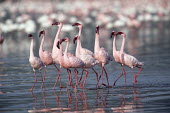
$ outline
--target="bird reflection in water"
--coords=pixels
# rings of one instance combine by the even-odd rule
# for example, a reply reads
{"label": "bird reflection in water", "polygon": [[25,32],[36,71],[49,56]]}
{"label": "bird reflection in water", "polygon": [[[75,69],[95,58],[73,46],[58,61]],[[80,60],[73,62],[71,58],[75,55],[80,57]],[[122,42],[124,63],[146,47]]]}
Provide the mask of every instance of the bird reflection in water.
{"label": "bird reflection in water", "polygon": [[4,38],[1,33],[0,34],[0,52],[2,59],[2,61],[0,62],[4,63],[4,59],[3,59],[5,55],[4,56],[3,49]]}
{"label": "bird reflection in water", "polygon": [[[61,91],[63,90],[58,91],[54,91],[54,95],[53,93],[54,98],[52,98],[52,101],[48,101],[49,103],[46,102],[46,91],[48,90],[42,90],[42,95],[39,99],[40,95],[33,96],[35,95],[33,93],[31,93],[32,97],[34,100],[34,105],[33,110],[28,110],[28,112],[69,112],[75,112],[73,111],[80,112],[95,112],[93,113],[100,112],[104,113],[107,112],[122,112],[120,113],[129,112],[134,112],[141,111],[143,107],[142,108],[142,103],[140,98],[140,94],[138,94],[138,89],[133,87],[132,88],[127,88],[111,89],[111,88],[96,90],[82,89],[84,90],[71,90]],[[56,103],[56,107],[49,107],[53,102]],[[38,106],[37,102],[40,102],[40,105],[44,104],[42,105],[44,106]],[[115,102],[112,101],[114,100]]]}

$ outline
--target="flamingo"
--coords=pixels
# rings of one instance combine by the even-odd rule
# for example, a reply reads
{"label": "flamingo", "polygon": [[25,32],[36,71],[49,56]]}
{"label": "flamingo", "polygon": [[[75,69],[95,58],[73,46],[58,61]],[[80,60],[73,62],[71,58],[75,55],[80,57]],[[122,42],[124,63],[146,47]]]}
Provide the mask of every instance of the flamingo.
{"label": "flamingo", "polygon": [[[119,62],[122,66],[122,70],[123,72],[116,80],[113,85],[115,85],[117,81],[123,74],[124,73],[125,76],[126,74],[126,73],[123,66],[126,65],[126,66],[131,68],[133,70],[134,74],[134,80],[133,84],[136,83],[137,83],[136,77],[137,79],[137,77],[141,72],[143,68],[141,67],[145,64],[143,62],[139,62],[134,56],[127,54],[124,52],[124,48],[126,36],[124,32],[118,32],[116,35],[117,37],[117,35],[121,35],[123,36],[123,40],[122,43],[121,48],[117,55],[119,56],[116,56],[120,58],[118,58],[119,60]],[[140,69],[140,70],[137,74],[134,72],[134,68],[136,67]],[[114,44],[113,49],[116,50],[115,41],[115,37],[114,38]],[[113,34],[115,35],[115,33]]]}
{"label": "flamingo", "polygon": [[106,49],[102,47],[100,47],[99,36],[99,26],[97,26],[96,29],[95,43],[94,48],[94,52],[95,60],[96,58],[99,62],[99,66],[100,65],[102,69],[101,74],[99,78],[99,80],[102,75],[102,85],[106,86],[106,84],[104,84],[103,71],[105,72],[107,80],[108,85],[109,87],[108,75],[104,67],[106,65],[111,61],[112,61],[112,60],[108,53]]}
{"label": "flamingo", "polygon": [[[52,65],[52,64],[56,67],[53,62],[53,61],[52,57],[51,52],[47,51],[48,50],[43,50],[43,46],[45,37],[45,32],[44,30],[40,31],[39,36],[40,37],[43,33],[43,35],[40,46],[39,50],[39,54],[40,58],[41,59],[45,66],[45,67],[46,68],[46,66],[51,65]],[[44,69],[45,73],[44,80],[46,76],[46,70],[47,69]]]}
{"label": "flamingo", "polygon": [[[117,51],[116,46],[116,32],[114,31],[112,31],[111,35],[111,39],[113,35],[114,36],[113,43],[113,56],[116,62],[120,64],[121,64],[122,68],[122,72],[120,76],[122,76],[124,73],[125,79],[125,85],[126,83],[126,73],[124,69],[124,67],[121,62],[120,57],[120,51]],[[114,85],[115,85],[115,84],[114,83]]]}
{"label": "flamingo", "polygon": [[39,69],[39,71],[41,75],[43,85],[44,87],[44,84],[41,71],[44,66],[44,65],[40,58],[34,56],[33,49],[34,38],[32,34],[30,34],[27,36],[31,38],[30,51],[30,55],[29,59],[30,65],[31,65],[33,69],[34,75],[35,80],[33,85],[31,89],[30,88],[30,92],[32,92],[35,85],[37,81],[36,74],[36,69]]}
{"label": "flamingo", "polygon": [[[75,44],[76,39],[77,41],[78,39],[76,50],[76,57],[80,58],[85,64],[85,68],[93,68],[91,69],[95,72],[97,79],[97,87],[98,85],[98,75],[96,71],[95,71],[93,67],[99,62],[96,60],[95,61],[94,54],[94,53],[89,50],[85,48],[82,48],[80,38],[81,33],[82,29],[82,24],[78,23],[75,23],[71,26],[77,26],[79,29],[78,37],[77,35],[73,40]],[[87,77],[85,77],[84,79],[85,81]],[[80,82],[82,78],[82,77],[81,75]],[[82,84],[81,86],[83,86]],[[82,73],[83,75],[83,72]]]}
{"label": "flamingo", "polygon": [[[73,39],[74,43],[75,43],[76,40],[78,40],[76,50],[76,57],[80,58],[84,63],[85,64],[84,68],[92,68],[92,70],[96,73],[97,83],[97,88],[98,86],[98,75],[96,71],[95,71],[93,67],[97,64],[98,64],[98,61],[92,56],[86,53],[87,54],[82,54],[81,50],[82,50],[80,38],[78,35]],[[84,88],[84,84],[81,84],[80,84],[82,88]],[[85,84],[85,81],[87,77],[86,75],[83,81],[84,81]],[[82,77],[81,75],[80,82]]]}
{"label": "flamingo", "polygon": [[[78,84],[78,72],[76,68],[83,68],[84,66],[84,62],[80,59],[76,57],[71,54],[68,54],[67,50],[68,52],[69,42],[69,38],[65,37],[67,38],[64,38],[61,40],[57,42],[57,46],[59,49],[59,51],[58,56],[60,65],[60,69],[63,68],[67,69],[68,75],[69,85],[73,84],[72,83],[71,78],[71,70],[68,68],[74,68],[74,70],[76,74],[76,87]],[[61,45],[63,41],[67,42],[66,48],[65,49],[64,54],[63,56],[62,49],[62,45]],[[56,82],[57,84],[59,77],[60,79],[60,74],[59,74],[57,79],[56,80],[54,87],[56,86]],[[87,70],[86,73],[87,74],[88,74]]]}

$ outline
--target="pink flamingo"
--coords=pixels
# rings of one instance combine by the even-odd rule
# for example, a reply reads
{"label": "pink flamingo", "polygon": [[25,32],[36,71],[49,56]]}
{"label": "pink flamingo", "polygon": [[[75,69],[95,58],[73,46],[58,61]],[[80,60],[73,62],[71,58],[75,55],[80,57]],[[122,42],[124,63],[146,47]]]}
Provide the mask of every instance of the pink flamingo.
{"label": "pink flamingo", "polygon": [[[85,64],[84,68],[92,68],[92,70],[96,73],[97,83],[97,88],[98,86],[98,74],[97,73],[93,68],[98,62],[94,57],[88,54],[82,54],[81,50],[82,52],[82,50],[80,38],[79,36],[76,36],[73,40],[75,44],[76,39],[77,41],[78,39],[76,50],[76,57],[80,58],[84,63]],[[84,84],[87,77],[89,75],[85,76],[83,80],[84,82],[84,83],[79,85],[83,88],[84,88]],[[82,77],[81,75],[80,82],[82,78]]]}
{"label": "pink flamingo", "polygon": [[[124,69],[124,67],[121,62],[120,57],[120,51],[117,51],[116,46],[116,32],[114,31],[112,31],[111,35],[111,39],[113,35],[114,36],[113,43],[113,56],[116,62],[120,64],[121,64],[122,68],[122,72],[120,76],[122,76],[124,73],[125,79],[125,85],[126,83],[126,73]],[[117,80],[116,79],[116,81],[117,81]],[[114,83],[114,85],[115,85],[115,84]]]}
{"label": "pink flamingo", "polygon": [[[58,41],[57,46],[58,47],[60,51],[59,51],[58,55],[60,66],[60,68],[64,68],[67,69],[68,75],[69,85],[73,84],[72,83],[71,78],[71,70],[68,68],[74,68],[74,70],[76,74],[76,87],[78,84],[78,72],[76,68],[83,68],[84,66],[84,64],[82,60],[76,57],[71,54],[68,54],[67,50],[68,52],[69,42],[69,38],[63,38],[62,40]],[[63,56],[62,49],[62,45],[61,45],[63,41],[67,42],[66,48],[65,49],[64,54]],[[59,74],[57,79],[56,80],[54,87],[56,86],[56,82],[57,84],[59,77],[60,79],[60,74]],[[88,74],[88,72],[85,73]]]}
{"label": "pink flamingo", "polygon": [[[115,35],[117,36],[118,35],[122,35],[123,37],[122,45],[120,51],[118,55],[119,55],[119,59],[122,66],[122,69],[124,73],[125,74],[126,74],[124,69],[123,66],[125,65],[131,68],[132,68],[132,69],[134,73],[134,82],[132,83],[137,83],[137,79],[136,81],[137,76],[141,73],[142,69],[141,65],[142,66],[145,64],[143,62],[139,62],[135,57],[125,53],[124,50],[125,41],[126,37],[125,33],[121,32],[119,32]],[[136,67],[140,69],[140,70],[137,74],[134,72],[134,68]],[[122,73],[118,78],[118,79],[117,78],[113,85],[115,85],[117,80],[123,75]],[[115,44],[114,47],[115,49]]]}
{"label": "pink flamingo", "polygon": [[112,62],[112,60],[108,53],[106,49],[102,47],[100,47],[99,36],[99,26],[97,26],[96,29],[95,43],[94,48],[94,52],[95,60],[96,58],[99,62],[100,67],[101,65],[102,70],[101,74],[99,78],[99,80],[102,75],[102,85],[106,86],[103,81],[104,81],[103,74],[103,70],[105,72],[107,80],[108,85],[109,87],[108,75],[104,67],[104,66],[110,62],[111,60]]}
{"label": "pink flamingo", "polygon": [[61,31],[63,24],[59,22],[56,22],[51,25],[55,25],[59,26],[58,31],[57,31],[53,45],[52,52],[52,57],[55,64],[59,64],[59,61],[58,56],[59,50],[56,46],[58,41],[59,41],[59,35]]}
{"label": "pink flamingo", "polygon": [[30,54],[29,61],[32,67],[34,72],[34,76],[35,80],[33,85],[31,89],[30,88],[30,92],[32,92],[35,85],[37,81],[36,75],[36,71],[34,70],[39,69],[39,71],[41,75],[43,85],[44,87],[44,84],[41,71],[44,66],[43,62],[40,60],[40,58],[35,57],[33,52],[33,48],[34,38],[32,35],[33,34],[30,34],[27,36],[31,38],[30,50]]}
{"label": "pink flamingo", "polygon": [[[44,42],[45,36],[45,32],[44,30],[40,31],[39,36],[40,37],[42,33],[43,35],[40,46],[39,50],[39,54],[40,58],[44,64],[46,66],[44,67],[46,68],[47,65],[51,65],[54,64],[53,61],[52,57],[51,52],[44,50],[43,49]],[[45,70],[45,73],[44,80],[46,76],[46,69],[45,69],[43,70]]]}
{"label": "pink flamingo", "polygon": [[[97,87],[98,85],[98,75],[96,71],[95,71],[93,67],[99,62],[94,58],[94,53],[89,50],[85,48],[82,48],[81,43],[80,37],[82,29],[82,25],[79,23],[75,23],[71,26],[77,26],[79,29],[78,37],[77,35],[73,40],[75,44],[76,39],[77,41],[78,39],[77,43],[76,52],[76,57],[80,58],[85,64],[85,68],[93,68],[91,69],[95,72],[97,79]],[[81,81],[83,73],[83,71],[80,79],[80,81]],[[87,76],[85,76],[84,81],[86,80]],[[81,86],[83,87],[82,83]]]}

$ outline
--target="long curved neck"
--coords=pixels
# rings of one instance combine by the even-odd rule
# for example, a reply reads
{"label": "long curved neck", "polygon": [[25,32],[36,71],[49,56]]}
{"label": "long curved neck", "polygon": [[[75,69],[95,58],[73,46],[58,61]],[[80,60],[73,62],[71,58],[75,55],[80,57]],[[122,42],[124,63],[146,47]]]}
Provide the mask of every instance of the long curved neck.
{"label": "long curved neck", "polygon": [[55,39],[53,45],[53,50],[55,48],[59,39],[59,35],[62,28],[62,24],[60,27],[59,25],[59,28],[56,34]]}
{"label": "long curved neck", "polygon": [[125,37],[127,36],[123,35],[123,39],[120,51],[122,54],[124,51],[125,39]]}
{"label": "long curved neck", "polygon": [[79,34],[78,32],[79,39],[77,40],[79,43],[79,47],[82,48],[81,43],[81,42],[80,38],[82,30],[82,26],[80,27],[79,28]]}
{"label": "long curved neck", "polygon": [[43,52],[44,39],[45,38],[44,33],[43,35],[40,46],[39,51],[39,55],[42,51]]}
{"label": "long curved neck", "polygon": [[113,56],[117,50],[116,47],[116,36],[114,34],[113,45]]}
{"label": "long curved neck", "polygon": [[95,44],[94,51],[96,52],[100,47],[99,39],[99,35],[100,34],[96,33],[95,40]]}
{"label": "long curved neck", "polygon": [[65,52],[64,51],[64,56],[68,56],[67,55],[69,44],[69,40],[66,45]]}
{"label": "long curved neck", "polygon": [[33,46],[34,41],[33,40],[35,39],[31,39],[30,50],[30,58],[34,57]]}
{"label": "long curved neck", "polygon": [[79,38],[77,41],[76,54],[77,58],[80,53],[80,48],[83,48],[81,46],[81,42]]}

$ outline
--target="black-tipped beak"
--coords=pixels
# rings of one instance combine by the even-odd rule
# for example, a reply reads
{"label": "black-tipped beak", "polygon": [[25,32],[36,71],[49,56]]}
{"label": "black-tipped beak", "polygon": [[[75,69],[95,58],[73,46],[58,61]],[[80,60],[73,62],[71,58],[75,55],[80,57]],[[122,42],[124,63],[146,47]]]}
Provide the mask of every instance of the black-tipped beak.
{"label": "black-tipped beak", "polygon": [[64,38],[60,40],[60,44],[66,40],[66,38]]}
{"label": "black-tipped beak", "polygon": [[118,35],[125,34],[122,32],[118,32],[116,35],[116,36]]}
{"label": "black-tipped beak", "polygon": [[29,34],[28,37],[33,37],[33,35],[31,34]]}
{"label": "black-tipped beak", "polygon": [[43,29],[41,32],[40,30],[39,37],[41,36],[41,34],[45,34],[45,31]]}
{"label": "black-tipped beak", "polygon": [[51,25],[59,25],[61,23],[58,22],[56,22]]}
{"label": "black-tipped beak", "polygon": [[110,36],[111,39],[113,36],[114,35],[116,35],[116,32],[114,31],[113,30]]}
{"label": "black-tipped beak", "polygon": [[58,41],[57,44],[57,48],[60,49],[60,41]]}
{"label": "black-tipped beak", "polygon": [[78,37],[75,37],[73,40],[74,45],[75,44]]}
{"label": "black-tipped beak", "polygon": [[72,24],[72,26],[77,26],[82,24],[79,23],[76,23]]}
{"label": "black-tipped beak", "polygon": [[99,26],[97,26],[96,29],[96,33],[99,34]]}

